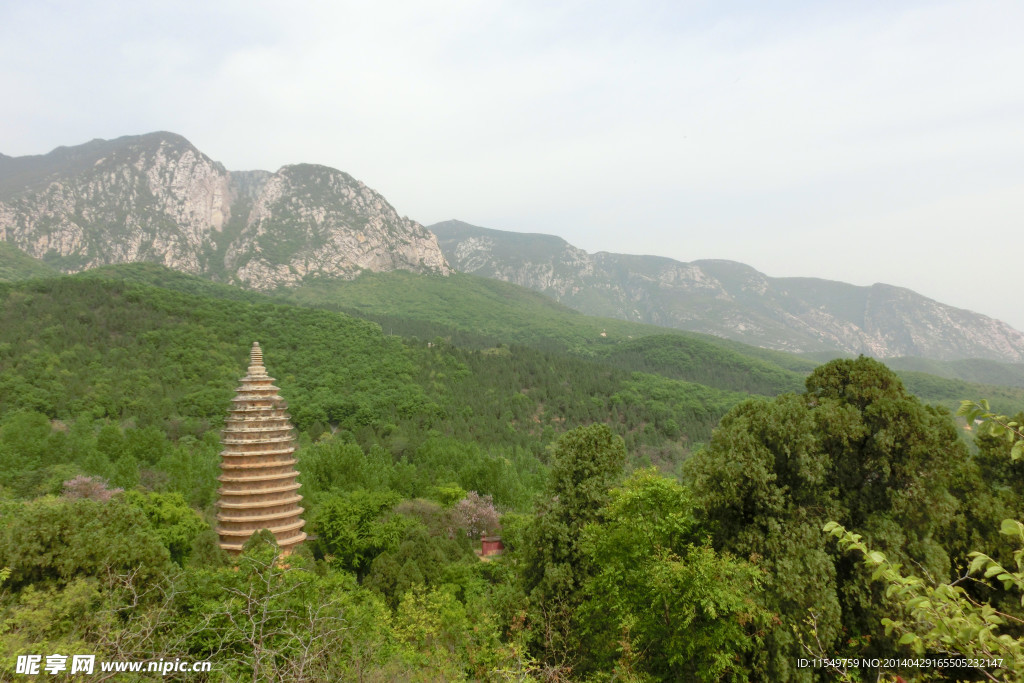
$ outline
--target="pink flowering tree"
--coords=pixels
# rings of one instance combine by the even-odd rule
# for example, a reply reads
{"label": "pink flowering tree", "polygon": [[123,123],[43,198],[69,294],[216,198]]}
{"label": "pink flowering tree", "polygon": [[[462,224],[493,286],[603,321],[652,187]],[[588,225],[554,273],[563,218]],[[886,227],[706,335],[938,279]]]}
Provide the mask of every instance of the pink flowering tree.
{"label": "pink flowering tree", "polygon": [[119,488],[109,488],[107,482],[102,477],[79,475],[63,483],[63,497],[71,499],[89,499],[103,501],[108,501],[114,495],[124,490]]}
{"label": "pink flowering tree", "polygon": [[469,537],[474,539],[494,532],[499,529],[499,515],[494,505],[492,495],[481,496],[475,491],[471,491],[453,507],[453,520],[455,527],[464,530]]}

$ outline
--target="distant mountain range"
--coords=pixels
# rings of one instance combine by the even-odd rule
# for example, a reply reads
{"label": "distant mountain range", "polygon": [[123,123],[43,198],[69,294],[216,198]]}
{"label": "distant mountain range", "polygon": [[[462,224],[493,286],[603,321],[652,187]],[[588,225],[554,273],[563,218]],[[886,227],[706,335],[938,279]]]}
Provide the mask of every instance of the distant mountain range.
{"label": "distant mountain range", "polygon": [[430,226],[448,261],[456,270],[507,281],[539,291],[581,312],[712,334],[759,346],[798,353],[860,353],[881,358],[916,356],[940,360],[979,358],[1015,362],[1024,361],[1024,334],[1002,322],[973,312],[948,306],[903,288],[880,284],[864,287],[815,278],[771,278],[742,263],[723,260],[704,260],[685,263],[662,257],[586,252],[555,236],[492,230],[452,220]]}
{"label": "distant mountain range", "polygon": [[771,349],[810,354],[862,353],[882,358],[913,356],[939,361],[972,358],[1024,362],[1024,334],[999,321],[939,303],[904,289],[881,284],[865,287],[809,278],[770,278],[746,265],[729,261],[678,262],[668,258],[585,252],[554,236],[501,232],[450,220],[427,228],[397,213],[383,196],[342,171],[312,164],[287,165],[276,171],[228,171],[178,135],[161,132],[58,148],[45,155],[13,157],[0,154],[0,281],[67,273],[120,263],[149,262],[248,289],[269,290],[334,279],[351,280],[363,273],[402,270],[424,275],[449,275],[453,269],[505,281],[535,290],[584,313],[712,334]]}
{"label": "distant mountain range", "polygon": [[449,270],[432,234],[415,222],[400,216],[382,196],[342,171],[305,163],[283,167],[275,173],[265,171],[229,172],[178,135],[162,132],[58,148],[47,154],[14,158],[0,155],[0,238],[65,273],[116,263],[146,261],[256,289],[296,284],[309,277],[354,277],[361,272],[398,269],[445,273]]}

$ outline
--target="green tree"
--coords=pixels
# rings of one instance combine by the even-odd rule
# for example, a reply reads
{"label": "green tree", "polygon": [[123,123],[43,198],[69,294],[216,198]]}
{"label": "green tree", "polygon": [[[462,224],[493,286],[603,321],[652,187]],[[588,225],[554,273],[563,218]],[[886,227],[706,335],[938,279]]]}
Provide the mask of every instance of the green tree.
{"label": "green tree", "polygon": [[144,428],[127,430],[125,434],[125,450],[134,457],[137,462],[147,466],[152,466],[159,462],[162,457],[167,454],[170,445],[162,431],[155,426],[149,426]]}
{"label": "green tree", "polygon": [[[971,476],[960,467],[969,458],[948,415],[909,396],[897,377],[879,362],[862,357],[855,360],[835,360],[818,368],[807,378],[805,395],[784,395],[769,401],[745,401],[723,418],[709,445],[687,464],[697,505],[713,525],[715,548],[755,560],[768,574],[764,605],[780,615],[780,626],[768,634],[758,667],[762,675],[777,680],[808,678],[812,673],[794,668],[795,659],[804,654],[793,634],[813,609],[820,639],[832,653],[841,652],[847,640],[873,634],[884,611],[884,599],[863,567],[829,548],[821,526],[830,519],[861,528],[879,546],[905,562],[937,576],[948,576],[953,564],[943,544],[954,535],[962,504],[951,491]],[[873,637],[870,645],[856,644],[858,653],[882,655],[895,644],[883,637]]]}
{"label": "green tree", "polygon": [[3,625],[0,640],[0,666],[7,672],[14,672],[16,656],[28,652],[97,652],[94,635],[112,627],[110,616],[104,612],[104,597],[97,579],[81,577],[74,579],[64,586],[29,585],[17,593],[13,600],[6,600],[0,607],[0,621]]}
{"label": "green tree", "polygon": [[[966,573],[954,582],[936,582],[904,572],[900,564],[891,562],[884,553],[873,550],[856,534],[833,522],[826,523],[824,530],[834,536],[845,551],[860,551],[864,565],[872,570],[872,577],[886,586],[885,593],[892,601],[889,614],[879,620],[887,635],[899,635],[898,645],[908,647],[915,655],[931,658],[953,658],[966,660],[964,668],[970,668],[988,680],[1019,681],[1024,673],[1024,639],[1011,633],[1000,632],[1009,628],[1018,631],[1024,626],[1024,618],[996,610],[991,604],[978,602],[961,583],[973,575],[1001,582],[1006,589],[1024,595],[1024,524],[1006,519],[1000,532],[1014,539],[1018,549],[1014,553],[1014,568],[1008,569],[985,554],[976,552]],[[932,671],[913,670],[919,680],[949,680],[941,670]],[[850,672],[838,669],[843,680],[854,680]],[[814,656],[824,656],[812,650]]]}
{"label": "green tree", "polygon": [[324,496],[311,521],[311,529],[317,536],[316,546],[335,566],[353,572],[361,578],[369,569],[375,557],[385,550],[396,547],[410,522],[400,515],[384,515],[400,501],[400,497],[392,492],[356,490],[347,493]]}
{"label": "green tree", "polygon": [[412,663],[432,680],[449,680],[462,678],[462,662],[466,655],[468,623],[465,606],[459,602],[451,590],[443,588],[425,589],[422,585],[413,587],[402,596],[395,613],[394,629],[399,639],[411,647],[415,653]]}
{"label": "green tree", "polygon": [[121,456],[114,462],[113,471],[111,479],[112,484],[123,489],[128,490],[134,489],[140,482],[138,463],[134,457],[128,452],[123,452]]}
{"label": "green tree", "polygon": [[396,607],[400,597],[417,585],[429,588],[446,584],[458,593],[464,588],[463,584],[472,581],[480,563],[470,548],[465,538],[458,540],[442,535],[431,535],[426,527],[416,523],[406,530],[402,539],[395,548],[384,551],[374,559],[363,585],[381,592],[392,607]]}
{"label": "green tree", "polygon": [[351,575],[339,571],[320,576],[306,558],[294,553],[285,561],[271,534],[265,530],[249,539],[235,566],[214,570],[186,570],[175,587],[177,621],[169,635],[196,658],[210,658],[223,663],[222,676],[231,681],[336,680],[359,680],[351,669],[374,664],[388,655],[382,646],[369,653],[359,651],[381,638],[390,638],[388,611],[380,601],[357,587]]}
{"label": "green tree", "polygon": [[[968,409],[975,412],[970,416],[971,425],[975,430],[975,442],[978,447],[977,459],[982,471],[982,477],[1010,502],[1018,501],[1024,497],[1024,440],[1011,440],[1024,424],[1024,412],[1019,413],[1012,418],[994,415],[986,402],[977,403],[970,402],[960,411],[966,418]],[[998,423],[992,420],[996,417],[1000,418]],[[976,419],[980,424],[974,425]]]}
{"label": "green tree", "polygon": [[[977,673],[989,680],[1019,680],[1024,673],[1024,640],[1019,634],[1024,625],[1024,613],[999,611],[991,601],[979,601],[969,589],[971,583],[996,582],[1024,608],[1024,523],[1011,519],[1003,519],[999,533],[1012,539],[1014,546],[1011,563],[1001,562],[984,553],[976,551],[970,553],[970,563],[963,574],[953,581],[939,581],[906,574],[900,564],[894,563],[883,553],[872,549],[860,536],[834,521],[825,525],[824,530],[834,536],[845,551],[859,551],[865,565],[873,570],[872,578],[883,583],[896,608],[896,612],[880,619],[886,633],[899,635],[899,643],[919,655],[938,654],[980,663],[974,667]],[[1024,459],[1024,420],[998,415],[992,412],[987,401],[976,402],[964,400],[958,414],[977,425],[984,448],[997,450],[991,440],[1005,445],[1003,456],[1012,464]],[[931,678],[942,678],[941,672],[924,672]],[[848,672],[840,672],[849,680]]]}
{"label": "green tree", "polygon": [[836,569],[826,550],[818,515],[838,508],[825,481],[830,459],[820,449],[814,422],[801,396],[785,395],[771,401],[750,400],[739,405],[723,418],[707,449],[696,454],[689,465],[696,505],[711,525],[716,548],[756,562],[766,574],[764,606],[782,616],[782,624],[767,634],[763,651],[754,654],[754,665],[765,678],[782,681],[797,675],[794,664],[799,652],[791,631],[792,624],[800,624],[812,607],[820,616],[822,638],[834,643],[841,628],[841,610],[835,585]]}
{"label": "green tree", "polygon": [[169,569],[169,552],[143,511],[119,497],[106,502],[86,499],[74,500],[46,497],[37,499],[7,510],[0,532],[0,566],[9,566],[12,570],[10,582],[14,585],[43,581],[66,583],[80,576],[97,576],[106,571],[124,572],[136,571],[143,577],[153,578],[164,575]]}
{"label": "green tree", "polygon": [[116,463],[127,451],[124,435],[116,425],[110,423],[106,423],[101,427],[96,440],[96,448],[110,463]]}
{"label": "green tree", "polygon": [[180,493],[144,493],[136,491],[128,491],[122,494],[125,502],[141,510],[149,521],[155,532],[169,552],[172,560],[181,565],[191,550],[199,534],[210,528],[194,510],[190,508]]}
{"label": "green tree", "polygon": [[608,502],[611,488],[621,477],[626,458],[625,443],[604,424],[595,424],[569,431],[559,438],[553,448],[549,483],[545,498],[540,504],[517,552],[522,556],[524,590],[530,598],[535,645],[549,666],[560,669],[571,668],[577,658],[578,630],[575,612],[582,601],[581,588],[592,572],[581,544],[583,528],[598,519],[599,510]]}
{"label": "green tree", "polygon": [[768,614],[754,601],[762,582],[760,571],[741,560],[716,553],[702,536],[689,495],[681,485],[649,470],[635,472],[622,486],[613,490],[609,503],[600,513],[601,521],[586,526],[582,543],[595,569],[584,585],[588,597],[581,610],[581,627],[586,636],[586,649],[590,667],[603,671],[642,672],[659,680],[716,680],[745,674],[741,656],[759,645],[754,633],[766,625]]}
{"label": "green tree", "polygon": [[45,467],[52,464],[48,447],[48,441],[51,434],[51,426],[47,417],[39,412],[23,410],[7,415],[0,426],[0,485],[9,486],[20,495],[30,495],[39,491],[32,490],[40,486],[45,476],[35,475]]}

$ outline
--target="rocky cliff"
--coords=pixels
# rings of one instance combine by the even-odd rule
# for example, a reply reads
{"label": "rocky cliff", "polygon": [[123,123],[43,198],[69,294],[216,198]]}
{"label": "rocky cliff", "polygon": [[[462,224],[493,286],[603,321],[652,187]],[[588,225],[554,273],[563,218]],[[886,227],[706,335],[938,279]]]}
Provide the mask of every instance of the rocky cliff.
{"label": "rocky cliff", "polygon": [[266,180],[254,198],[245,227],[227,249],[224,265],[245,285],[259,289],[280,285],[295,285],[309,276],[352,278],[362,271],[423,270],[447,273],[448,267],[433,235],[419,224],[400,216],[383,197],[347,174],[324,166],[302,164],[284,167]]}
{"label": "rocky cliff", "polygon": [[102,265],[138,261],[157,262],[177,270],[214,277],[261,290],[293,284],[311,276],[353,277],[363,270],[401,269],[448,274],[448,266],[433,236],[420,225],[400,216],[380,195],[345,173],[324,167],[307,165],[287,166],[274,173],[255,171],[230,173],[181,137],[170,133],[155,133],[56,149],[47,155],[14,158],[0,155],[0,238],[67,273]]}
{"label": "rocky cliff", "polygon": [[511,282],[545,293],[581,312],[707,333],[775,349],[796,352],[842,352],[880,357],[917,356],[938,359],[982,358],[1015,362],[1024,361],[1024,334],[993,318],[939,303],[906,289],[880,284],[864,287],[813,278],[771,278],[748,266],[732,261],[709,260],[684,263],[666,258],[605,253],[588,254],[557,237],[490,230],[455,221],[430,226],[454,269]]}

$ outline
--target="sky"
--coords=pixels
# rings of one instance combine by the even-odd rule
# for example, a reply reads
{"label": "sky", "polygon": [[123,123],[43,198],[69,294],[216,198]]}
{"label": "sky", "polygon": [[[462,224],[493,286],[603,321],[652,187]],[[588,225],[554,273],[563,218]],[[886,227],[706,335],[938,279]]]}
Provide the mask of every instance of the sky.
{"label": "sky", "polygon": [[571,2],[519,0],[360,1],[156,0],[146,2],[7,0],[0,5],[0,150],[11,156],[46,153],[57,146],[161,130],[177,132],[230,170],[268,169],[299,162],[320,163],[346,171],[383,194],[400,213],[426,225],[453,218],[488,228],[554,234],[585,250],[660,255],[684,261],[713,258],[742,261],[771,276],[820,277],[864,285],[880,282],[903,286],[942,302],[992,315],[1024,331],[1024,23],[1024,3],[1014,0],[863,2]]}

